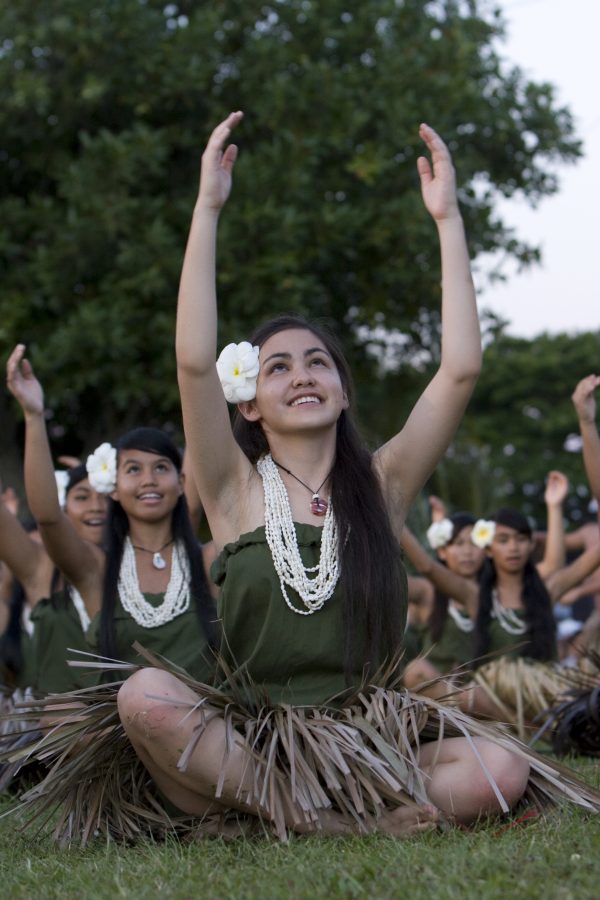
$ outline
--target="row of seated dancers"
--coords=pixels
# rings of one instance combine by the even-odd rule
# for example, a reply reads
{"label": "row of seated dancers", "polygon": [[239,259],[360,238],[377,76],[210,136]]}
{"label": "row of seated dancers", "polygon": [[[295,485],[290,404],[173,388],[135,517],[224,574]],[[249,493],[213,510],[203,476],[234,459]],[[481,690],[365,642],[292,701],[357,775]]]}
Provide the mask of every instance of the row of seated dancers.
{"label": "row of seated dancers", "polygon": [[[109,741],[106,720],[95,734],[98,753],[115,751],[117,736],[143,766],[160,798],[180,814],[212,825],[228,814],[269,822],[280,837],[297,832],[412,834],[448,822],[467,824],[514,807],[530,790],[562,793],[594,812],[600,810],[600,794],[568,774],[555,771],[504,732],[469,715],[498,716],[499,705],[485,685],[438,680],[469,660],[503,647],[544,664],[557,656],[552,605],[600,566],[600,542],[595,542],[572,564],[564,566],[559,521],[565,485],[553,475],[547,487],[549,518],[545,557],[537,567],[530,562],[534,547],[530,527],[518,513],[499,513],[476,528],[473,516],[438,522],[437,561],[423,551],[403,524],[409,508],[449,444],[477,378],[481,355],[475,300],[450,155],[441,138],[425,124],[419,130],[431,158],[418,159],[423,199],[438,229],[442,259],[442,363],[401,431],[374,454],[367,453],[350,420],[352,385],[342,353],[327,330],[292,315],[272,320],[216,362],[215,242],[219,214],[229,195],[237,147],[226,142],[243,117],[233,112],[213,133],[203,156],[201,179],[181,280],[177,327],[178,370],[189,471],[169,437],[153,428],[136,428],[68,470],[62,498],[58,489],[44,418],[44,393],[21,344],[7,362],[7,383],[25,418],[24,477],[34,528],[28,532],[6,505],[0,506],[0,553],[13,586],[4,615],[2,658],[6,685],[31,692],[30,708],[55,711],[36,748],[48,763],[50,742],[73,740],[61,758],[85,757],[88,766],[71,795],[79,799],[102,767],[91,762],[90,742],[73,736],[105,690],[119,713]],[[594,422],[596,377],[588,376],[575,391],[591,491],[600,496],[600,444]],[[185,494],[196,512],[201,502],[214,540],[200,547]],[[427,653],[409,659],[408,646],[421,616]],[[428,585],[406,579],[398,539]],[[57,782],[52,769],[33,799],[51,789],[68,794],[67,779]],[[165,665],[143,666],[139,644]],[[433,602],[433,588],[447,597],[441,615]],[[242,674],[253,701],[233,689]],[[233,431],[225,397],[238,405]],[[90,653],[103,657],[101,666],[85,665]],[[400,673],[416,694],[398,687]]]}

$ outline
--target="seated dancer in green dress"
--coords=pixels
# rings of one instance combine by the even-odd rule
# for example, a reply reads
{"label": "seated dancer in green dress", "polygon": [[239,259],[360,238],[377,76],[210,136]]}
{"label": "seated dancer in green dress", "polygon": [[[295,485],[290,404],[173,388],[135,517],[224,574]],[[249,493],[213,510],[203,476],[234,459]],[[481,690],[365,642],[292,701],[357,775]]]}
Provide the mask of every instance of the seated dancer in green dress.
{"label": "seated dancer in green dress", "polygon": [[[31,688],[34,693],[61,692],[92,684],[92,676],[67,666],[67,649],[88,650],[85,635],[89,620],[83,601],[76,589],[65,580],[48,555],[39,537],[36,524],[29,532],[2,503],[0,507],[0,557],[6,562],[15,579],[7,630],[0,641],[0,655],[8,660],[4,678],[21,688]],[[79,465],[59,475],[64,476],[61,505],[72,527],[82,539],[100,546],[106,514],[106,498],[90,486],[85,468]],[[57,486],[52,476],[52,484],[55,491]]]}
{"label": "seated dancer in green dress", "polygon": [[525,725],[551,705],[576,677],[576,673],[566,671],[557,665],[556,623],[552,608],[564,595],[600,565],[600,544],[591,547],[569,565],[555,571],[545,579],[541,578],[532,560],[534,545],[532,530],[526,517],[514,509],[501,509],[488,520],[487,534],[481,542],[486,546],[487,558],[480,577],[479,600],[474,632],[476,657],[481,658],[491,653],[497,658],[483,664],[476,672],[475,682],[497,708],[497,717],[516,725],[521,735],[525,736]]}
{"label": "seated dancer in green dress", "polygon": [[[472,540],[476,519],[471,513],[463,512],[448,516],[439,511],[440,501],[435,498],[437,519],[433,521],[427,532],[427,538],[438,559],[431,556],[420,544],[406,526],[402,531],[401,543],[411,563],[427,579],[409,579],[409,602],[416,593],[416,601],[408,607],[415,621],[423,624],[423,635],[420,653],[407,666],[402,679],[406,687],[426,691],[431,696],[440,697],[448,693],[448,685],[439,681],[439,675],[452,675],[458,671],[463,679],[475,656],[474,631],[479,605],[479,578],[486,559],[486,551]],[[541,579],[548,578],[564,564],[565,554],[562,508],[568,489],[568,480],[561,472],[551,471],[548,475],[544,497],[547,510],[547,528],[544,557],[535,567]]]}
{"label": "seated dancer in green dress", "polygon": [[24,410],[26,429],[26,455],[25,478],[28,501],[49,555],[82,597],[90,622],[86,650],[124,663],[140,661],[133,644],[137,641],[203,680],[211,679],[214,665],[210,643],[214,641],[216,615],[205,572],[213,558],[210,545],[201,549],[191,529],[184,492],[181,455],[169,437],[156,428],[138,428],[125,434],[114,448],[106,443],[87,459],[90,484],[108,497],[108,511],[102,548],[81,536],[59,506],[44,419],[43,391],[28,361],[24,359],[24,345],[18,345],[8,362],[8,385]]}
{"label": "seated dancer in green dress", "polygon": [[[224,634],[222,651],[230,673],[220,695],[156,669],[143,669],[127,679],[119,694],[119,712],[132,744],[163,794],[181,810],[198,817],[233,809],[270,822],[281,837],[289,830],[355,834],[376,829],[401,836],[432,827],[442,818],[464,824],[511,807],[524,795],[531,771],[527,752],[509,739],[431,701],[387,688],[382,666],[393,662],[401,649],[406,606],[405,579],[388,509],[401,519],[449,443],[471,394],[480,366],[480,342],[472,281],[449,152],[439,136],[425,124],[419,130],[434,163],[421,156],[418,165],[424,201],[438,228],[442,257],[442,351],[440,368],[414,408],[403,430],[371,456],[362,446],[349,415],[352,391],[348,369],[335,341],[326,331],[295,317],[284,316],[261,327],[247,344],[227,348],[216,367],[215,243],[219,213],[228,196],[237,147],[225,143],[243,115],[233,112],[213,133],[203,156],[200,187],[182,274],[177,334],[178,373],[190,460],[219,556],[215,569]],[[218,375],[228,397],[239,404],[234,437]],[[598,810],[599,793],[583,787],[582,803]]]}
{"label": "seated dancer in green dress", "polygon": [[[270,824],[281,839],[292,831],[346,834],[380,831],[400,837],[435,827],[441,821],[469,823],[488,813],[507,812],[534,785],[535,797],[566,796],[590,810],[600,810],[600,793],[532,754],[512,739],[456,710],[390,685],[401,649],[406,615],[406,581],[394,530],[449,443],[466,406],[480,368],[481,350],[473,287],[450,155],[440,137],[425,124],[419,130],[434,163],[418,158],[423,198],[438,228],[442,259],[442,363],[400,432],[372,455],[363,447],[350,416],[352,389],[348,368],[335,340],[324,330],[294,316],[283,316],[260,327],[250,342],[227,347],[216,364],[215,246],[218,216],[229,194],[237,147],[225,144],[243,114],[231,113],[213,132],[203,156],[200,187],[182,274],[177,329],[178,372],[190,463],[219,556],[212,569],[221,589],[219,604],[222,621],[221,680],[212,687],[160,663],[133,673],[118,690],[119,723],[109,719],[109,684],[87,703],[82,691],[74,697],[73,722],[44,739],[39,752],[57,760],[98,738],[93,752],[74,755],[67,775],[55,767],[26,802],[63,807],[57,834],[67,839],[98,830],[121,837],[141,834],[144,796],[148,797],[146,826],[156,829],[162,812],[155,792],[153,801],[136,787],[150,779],[172,806],[167,821],[173,828],[177,809],[203,830],[219,831],[231,816],[242,816],[245,823]],[[121,777],[128,747],[136,750],[138,767],[126,792]],[[238,404],[235,436],[224,397]],[[118,802],[127,804],[119,818]]]}

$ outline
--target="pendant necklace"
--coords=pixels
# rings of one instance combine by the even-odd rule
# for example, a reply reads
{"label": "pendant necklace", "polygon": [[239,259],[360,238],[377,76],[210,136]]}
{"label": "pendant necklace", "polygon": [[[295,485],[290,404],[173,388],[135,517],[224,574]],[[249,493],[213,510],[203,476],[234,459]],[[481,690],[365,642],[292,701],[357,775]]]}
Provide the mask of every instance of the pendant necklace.
{"label": "pendant necklace", "polygon": [[149,553],[152,553],[152,563],[153,567],[159,570],[164,570],[167,564],[166,561],[162,555],[162,551],[175,542],[171,539],[156,551],[132,544],[132,547],[137,550]]}
{"label": "pendant necklace", "polygon": [[326,515],[328,508],[328,501],[319,496],[320,491],[330,476],[330,471],[316,491],[315,491],[291,471],[271,457],[274,464],[297,481],[311,493],[312,497],[310,505],[310,511],[314,516],[322,517]]}

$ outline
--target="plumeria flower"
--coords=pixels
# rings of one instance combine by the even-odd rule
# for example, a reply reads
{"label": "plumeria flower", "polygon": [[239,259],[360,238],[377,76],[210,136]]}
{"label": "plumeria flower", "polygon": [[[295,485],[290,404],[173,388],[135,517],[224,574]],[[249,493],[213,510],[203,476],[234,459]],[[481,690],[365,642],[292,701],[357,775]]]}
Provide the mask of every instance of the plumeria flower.
{"label": "plumeria flower", "polygon": [[494,537],[496,525],[495,521],[480,519],[475,524],[471,532],[471,541],[479,548],[484,549],[491,545]]}
{"label": "plumeria flower", "polygon": [[69,478],[69,473],[65,470],[54,470],[60,508],[64,509],[66,504],[66,495]]}
{"label": "plumeria flower", "polygon": [[447,517],[437,522],[433,522],[427,530],[426,535],[430,546],[435,550],[446,546],[452,538],[454,527],[452,523]]}
{"label": "plumeria flower", "polygon": [[223,348],[217,362],[217,370],[223,389],[226,400],[231,403],[237,403],[254,399],[256,395],[256,384],[259,371],[259,348],[245,341],[238,344],[232,343]]}
{"label": "plumeria flower", "polygon": [[107,494],[112,492],[116,486],[117,458],[117,451],[110,443],[105,442],[96,449],[93,454],[89,455],[86,463],[86,467],[90,484],[97,492]]}

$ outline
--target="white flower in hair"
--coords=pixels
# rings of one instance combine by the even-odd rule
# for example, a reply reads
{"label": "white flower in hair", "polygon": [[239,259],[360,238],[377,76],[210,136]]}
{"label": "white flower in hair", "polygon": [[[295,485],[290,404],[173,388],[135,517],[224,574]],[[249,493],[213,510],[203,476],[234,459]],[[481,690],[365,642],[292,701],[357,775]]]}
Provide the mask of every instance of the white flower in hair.
{"label": "white flower in hair", "polygon": [[435,550],[445,546],[451,540],[454,528],[453,524],[447,517],[439,521],[433,522],[427,530],[426,535],[430,546]]}
{"label": "white flower in hair", "polygon": [[245,341],[238,344],[232,343],[222,349],[216,364],[218,373],[223,389],[226,400],[231,403],[237,403],[254,399],[256,395],[256,383],[259,370],[259,348]]}
{"label": "white flower in hair", "polygon": [[484,549],[492,543],[494,537],[496,525],[495,521],[480,519],[475,524],[471,532],[471,541],[477,546],[482,549]]}
{"label": "white flower in hair", "polygon": [[112,492],[116,486],[117,458],[117,451],[110,443],[105,442],[96,449],[93,454],[89,455],[86,463],[86,467],[90,484],[97,492],[107,494]]}
{"label": "white flower in hair", "polygon": [[69,473],[65,470],[54,470],[60,508],[64,509],[66,502],[66,495],[69,478]]}

